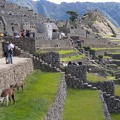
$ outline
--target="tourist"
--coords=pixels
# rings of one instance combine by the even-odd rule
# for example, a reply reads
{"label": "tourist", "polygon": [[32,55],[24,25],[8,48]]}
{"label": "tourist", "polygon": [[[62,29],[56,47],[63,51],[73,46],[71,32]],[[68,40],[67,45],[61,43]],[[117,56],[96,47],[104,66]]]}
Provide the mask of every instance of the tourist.
{"label": "tourist", "polygon": [[9,47],[9,42],[6,42],[5,48],[4,51],[4,55],[6,64],[9,64],[9,56],[10,58],[9,54],[8,45]]}
{"label": "tourist", "polygon": [[26,33],[24,29],[21,31],[21,38],[25,37]]}
{"label": "tourist", "polygon": [[14,46],[10,40],[8,48],[9,52],[10,59],[9,62],[11,64],[13,64],[13,59],[12,61],[13,54],[13,50]]}
{"label": "tourist", "polygon": [[68,63],[68,66],[73,64],[72,63],[70,60]]}
{"label": "tourist", "polygon": [[80,61],[79,60],[78,65],[82,65],[82,62]]}
{"label": "tourist", "polygon": [[30,33],[31,34],[29,30],[26,30],[26,37],[30,37]]}

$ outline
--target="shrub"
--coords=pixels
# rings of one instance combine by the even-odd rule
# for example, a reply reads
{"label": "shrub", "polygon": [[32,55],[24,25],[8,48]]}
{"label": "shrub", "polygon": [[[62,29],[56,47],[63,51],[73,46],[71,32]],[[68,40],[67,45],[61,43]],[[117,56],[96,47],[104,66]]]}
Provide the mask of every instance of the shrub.
{"label": "shrub", "polygon": [[89,51],[91,49],[90,46],[85,46],[83,47],[85,51]]}

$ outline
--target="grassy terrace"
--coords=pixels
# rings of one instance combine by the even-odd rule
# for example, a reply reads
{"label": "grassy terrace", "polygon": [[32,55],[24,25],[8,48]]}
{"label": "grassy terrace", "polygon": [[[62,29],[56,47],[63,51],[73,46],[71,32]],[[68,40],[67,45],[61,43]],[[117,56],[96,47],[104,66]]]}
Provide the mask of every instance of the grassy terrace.
{"label": "grassy terrace", "polygon": [[120,113],[116,114],[118,113],[112,113],[110,114],[111,116],[111,120],[120,120]]}
{"label": "grassy terrace", "polygon": [[101,102],[100,100],[99,93],[98,91],[88,90],[80,90],[76,89],[68,88],[67,95],[67,99],[65,105],[65,107],[63,115],[63,120],[104,120],[104,115]]}
{"label": "grassy terrace", "polygon": [[110,50],[120,49],[120,48],[116,47],[117,48],[91,48],[91,50],[104,50],[109,49],[107,50],[111,49]]}
{"label": "grassy terrace", "polygon": [[[77,61],[81,59],[82,59],[83,55],[74,55],[70,57],[69,56],[70,53],[77,53],[77,51],[72,49],[70,50],[58,50],[53,52],[57,52],[61,55],[69,54],[68,55],[68,57],[60,58],[60,61],[66,61],[64,62],[73,61]],[[43,51],[37,50],[36,53],[41,54],[39,53],[44,53],[49,52],[51,51]]]}
{"label": "grassy terrace", "polygon": [[[70,49],[72,50],[54,50],[54,52],[57,52],[62,55],[63,54],[67,54],[75,52],[78,52],[75,50]],[[36,51],[38,54],[43,53],[49,52],[51,51],[42,50],[38,50]]]}
{"label": "grassy terrace", "polygon": [[61,50],[56,52],[59,52],[60,55],[72,53],[76,52],[75,53],[78,51],[74,50]]}
{"label": "grassy terrace", "polygon": [[120,86],[119,85],[115,85],[115,94],[116,96],[120,96]]}
{"label": "grassy terrace", "polygon": [[120,54],[119,50],[118,52],[113,52],[115,53],[112,52],[111,54]]}
{"label": "grassy terrace", "polygon": [[73,61],[82,59],[83,55],[77,55],[79,56],[74,56],[68,57],[60,58],[60,61]]}
{"label": "grassy terrace", "polygon": [[113,77],[111,78],[109,75],[108,78],[103,78],[105,77],[98,76],[92,73],[87,73],[87,80],[88,80],[95,83],[96,82],[101,81],[101,82],[105,81],[109,81],[109,80],[113,79]]}
{"label": "grassy terrace", "polygon": [[59,73],[43,73],[39,71],[35,71],[34,73],[28,76],[25,80],[25,88],[24,93],[20,92],[20,93],[15,92],[16,105],[11,105],[8,107],[4,106],[6,105],[1,105],[0,108],[0,120],[42,120],[44,116],[48,110],[50,106],[53,102],[58,88],[59,82],[60,84],[61,74]]}

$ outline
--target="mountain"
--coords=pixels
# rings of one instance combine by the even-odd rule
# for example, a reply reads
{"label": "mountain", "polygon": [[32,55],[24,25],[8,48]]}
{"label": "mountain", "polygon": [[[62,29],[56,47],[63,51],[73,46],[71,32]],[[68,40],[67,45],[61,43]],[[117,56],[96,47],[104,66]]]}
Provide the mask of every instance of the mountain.
{"label": "mountain", "polygon": [[115,25],[118,27],[120,26],[120,11],[119,13],[120,9],[120,3],[114,2],[99,3],[87,2],[83,2],[69,3],[63,2],[60,4],[56,4],[45,0],[41,0],[34,2],[36,1],[28,0],[8,0],[6,1],[13,2],[14,2],[20,5],[23,5],[29,7],[40,14],[52,19],[63,20],[65,20],[69,18],[69,15],[66,14],[66,11],[71,10],[76,11],[78,14],[80,18],[87,10],[97,10],[106,17]]}
{"label": "mountain", "polygon": [[30,7],[28,8],[35,10],[33,11],[37,12],[36,6],[36,2],[31,0],[6,0],[7,2],[12,3],[16,3],[21,6]]}

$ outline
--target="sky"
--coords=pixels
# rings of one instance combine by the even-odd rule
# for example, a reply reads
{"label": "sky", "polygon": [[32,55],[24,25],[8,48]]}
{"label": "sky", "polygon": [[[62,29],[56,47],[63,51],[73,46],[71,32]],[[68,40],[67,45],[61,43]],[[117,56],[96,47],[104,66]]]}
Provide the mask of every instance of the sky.
{"label": "sky", "polygon": [[[120,2],[120,0],[46,0],[48,1],[59,4],[62,2],[68,2],[66,3],[74,2],[78,2],[76,1],[81,2]],[[35,1],[41,1],[39,0],[32,0]]]}

